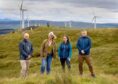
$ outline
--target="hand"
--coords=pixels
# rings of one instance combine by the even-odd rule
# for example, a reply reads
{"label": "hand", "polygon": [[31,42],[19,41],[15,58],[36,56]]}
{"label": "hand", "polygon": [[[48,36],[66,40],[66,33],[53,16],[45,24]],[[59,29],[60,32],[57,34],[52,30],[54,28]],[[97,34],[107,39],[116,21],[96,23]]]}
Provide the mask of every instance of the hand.
{"label": "hand", "polygon": [[83,50],[80,52],[83,54],[85,54],[85,51]]}
{"label": "hand", "polygon": [[69,62],[70,60],[70,58],[66,58],[68,59]]}
{"label": "hand", "polygon": [[29,60],[31,57],[31,55],[29,55],[27,59]]}
{"label": "hand", "polygon": [[57,58],[60,60],[60,57]]}
{"label": "hand", "polygon": [[52,57],[52,65],[54,61],[54,60]]}

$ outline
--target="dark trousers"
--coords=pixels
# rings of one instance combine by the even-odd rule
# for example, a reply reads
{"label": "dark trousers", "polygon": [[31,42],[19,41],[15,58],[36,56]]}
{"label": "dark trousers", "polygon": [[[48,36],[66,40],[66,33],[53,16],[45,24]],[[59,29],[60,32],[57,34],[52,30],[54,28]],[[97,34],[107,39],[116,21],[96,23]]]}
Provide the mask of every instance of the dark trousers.
{"label": "dark trousers", "polygon": [[80,55],[79,56],[79,71],[81,76],[83,73],[83,64],[84,60],[85,60],[88,66],[89,70],[91,73],[91,75],[94,75],[93,69],[93,65],[92,67],[90,56]]}
{"label": "dark trousers", "polygon": [[60,60],[63,71],[65,72],[65,63],[66,63],[69,70],[71,69],[70,61],[66,58],[61,58]]}

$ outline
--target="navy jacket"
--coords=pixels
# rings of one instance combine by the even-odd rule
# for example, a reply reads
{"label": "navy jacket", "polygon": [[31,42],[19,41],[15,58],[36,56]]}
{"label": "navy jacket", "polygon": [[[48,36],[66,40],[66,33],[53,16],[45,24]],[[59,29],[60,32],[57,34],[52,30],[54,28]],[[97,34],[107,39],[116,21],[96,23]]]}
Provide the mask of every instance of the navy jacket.
{"label": "navy jacket", "polygon": [[27,40],[24,39],[21,43],[20,41],[19,47],[20,55],[20,60],[26,60],[29,55],[32,55],[33,51],[33,47],[31,43]]}
{"label": "navy jacket", "polygon": [[59,49],[58,50],[58,54],[59,58],[71,58],[72,56],[72,47],[70,43],[69,44],[61,43]]}
{"label": "navy jacket", "polygon": [[77,42],[77,45],[76,45],[79,51],[79,54],[82,55],[84,54],[81,53],[81,50],[84,50],[85,54],[84,55],[89,55],[90,53],[91,43],[91,39],[89,37],[85,36],[86,37],[80,37]]}

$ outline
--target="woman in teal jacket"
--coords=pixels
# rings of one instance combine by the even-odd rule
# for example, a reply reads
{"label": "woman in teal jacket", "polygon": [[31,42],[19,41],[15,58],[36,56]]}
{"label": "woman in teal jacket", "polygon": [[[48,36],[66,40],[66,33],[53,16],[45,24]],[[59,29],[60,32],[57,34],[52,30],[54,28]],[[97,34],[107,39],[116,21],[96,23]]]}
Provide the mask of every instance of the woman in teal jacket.
{"label": "woman in teal jacket", "polygon": [[65,62],[67,64],[69,71],[71,67],[70,62],[72,55],[72,47],[69,40],[68,36],[64,35],[63,37],[63,41],[60,45],[58,50],[58,54],[61,64],[63,71],[65,71]]}

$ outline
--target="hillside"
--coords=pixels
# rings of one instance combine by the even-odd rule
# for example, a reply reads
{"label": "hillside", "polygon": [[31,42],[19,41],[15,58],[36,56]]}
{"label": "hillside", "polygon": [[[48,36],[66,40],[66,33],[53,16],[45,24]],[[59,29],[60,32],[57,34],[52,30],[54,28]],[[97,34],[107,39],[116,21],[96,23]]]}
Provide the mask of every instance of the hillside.
{"label": "hillside", "polygon": [[[29,74],[28,78],[25,80],[19,78],[20,66],[19,60],[18,43],[21,41],[22,37],[21,32],[18,32],[10,34],[0,36],[0,84],[117,84],[118,82],[118,29],[110,28],[112,29],[95,29],[97,30],[91,29],[87,29],[88,31],[88,33],[91,38],[93,42],[91,53],[92,58],[95,72],[97,77],[95,79],[90,77],[86,63],[84,66],[84,76],[82,77],[79,76],[78,67],[78,53],[75,45],[77,40],[80,35],[80,33],[81,29],[76,29],[56,28],[48,28],[42,27],[44,28],[38,28],[32,31],[26,31],[30,33],[30,38],[33,44],[34,48],[34,52],[33,57],[31,60],[31,62]],[[58,38],[56,39],[57,45],[58,47],[62,39],[62,36],[65,34],[69,35],[73,49],[73,54],[71,62],[72,66],[72,70],[70,72],[62,73],[61,67],[60,64],[58,57],[57,58],[53,60],[52,67],[52,72],[49,76],[45,75],[40,75],[40,69],[41,59],[42,58],[38,57],[41,43],[46,37],[47,39],[47,34],[51,31],[52,31],[56,34]]]}

